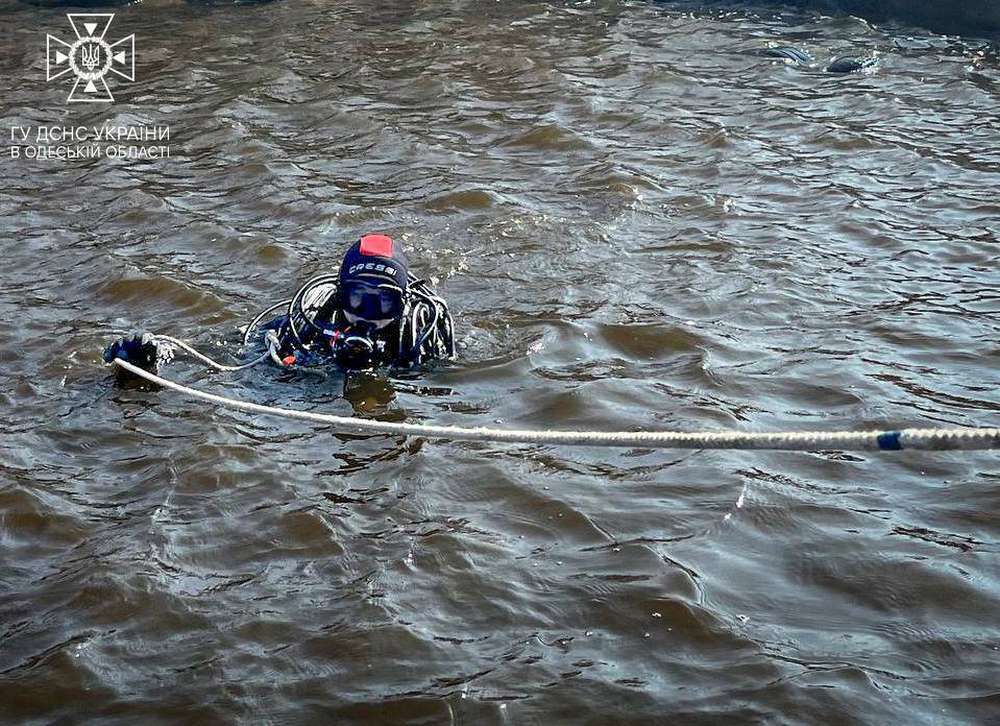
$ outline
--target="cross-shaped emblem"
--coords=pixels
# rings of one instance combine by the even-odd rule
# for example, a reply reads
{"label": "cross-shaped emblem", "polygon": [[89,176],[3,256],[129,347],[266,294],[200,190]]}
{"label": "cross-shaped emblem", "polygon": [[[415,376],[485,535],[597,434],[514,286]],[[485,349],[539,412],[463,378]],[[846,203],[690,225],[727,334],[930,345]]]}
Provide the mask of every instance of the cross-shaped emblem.
{"label": "cross-shaped emblem", "polygon": [[[135,81],[134,33],[112,44],[104,39],[115,14],[78,13],[66,15],[76,36],[76,42],[67,43],[50,34],[46,38],[47,51],[46,68],[48,82],[72,71],[77,79],[67,98],[67,102],[110,102],[114,100],[104,76],[110,72],[130,81]],[[78,90],[82,81],[85,85],[82,90]]]}

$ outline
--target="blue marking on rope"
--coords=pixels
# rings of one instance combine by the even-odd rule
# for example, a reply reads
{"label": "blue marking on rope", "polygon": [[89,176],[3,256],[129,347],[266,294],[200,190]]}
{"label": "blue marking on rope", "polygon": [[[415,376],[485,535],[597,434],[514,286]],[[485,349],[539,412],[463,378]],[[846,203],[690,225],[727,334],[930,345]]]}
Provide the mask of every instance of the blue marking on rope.
{"label": "blue marking on rope", "polygon": [[882,434],[877,437],[877,440],[880,450],[901,450],[903,447],[900,441],[900,431],[894,431]]}

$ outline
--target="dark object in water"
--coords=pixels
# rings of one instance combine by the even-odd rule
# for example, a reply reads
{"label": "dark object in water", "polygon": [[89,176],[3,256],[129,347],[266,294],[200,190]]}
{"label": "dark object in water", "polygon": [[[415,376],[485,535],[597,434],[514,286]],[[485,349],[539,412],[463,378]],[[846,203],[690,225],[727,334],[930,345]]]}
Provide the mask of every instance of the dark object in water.
{"label": "dark object in water", "polygon": [[877,62],[876,58],[872,56],[864,57],[841,56],[836,58],[826,67],[826,71],[830,73],[844,74],[862,71],[875,66]]}
{"label": "dark object in water", "polygon": [[[771,58],[779,58],[795,65],[809,67],[814,64],[814,57],[806,51],[790,46],[780,46],[744,51],[749,55]],[[825,70],[830,73],[844,74],[861,71],[876,66],[877,60],[875,56],[858,57],[854,56],[838,56],[826,66]]]}
{"label": "dark object in water", "polygon": [[[172,352],[168,347],[160,345],[151,333],[134,333],[131,337],[120,337],[113,342],[104,350],[103,358],[106,363],[111,363],[115,358],[124,360],[149,372],[157,374],[161,366],[172,358]],[[115,371],[117,377],[120,381],[137,380],[134,375],[116,365]]]}

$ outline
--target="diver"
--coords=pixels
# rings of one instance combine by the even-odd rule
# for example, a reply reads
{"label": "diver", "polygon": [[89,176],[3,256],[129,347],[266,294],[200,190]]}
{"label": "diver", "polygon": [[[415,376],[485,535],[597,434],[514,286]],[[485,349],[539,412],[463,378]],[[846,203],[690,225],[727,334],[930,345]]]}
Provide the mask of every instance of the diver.
{"label": "diver", "polygon": [[[243,346],[251,345],[255,337],[266,349],[250,362],[232,366],[219,364],[174,337],[145,333],[118,339],[104,350],[104,361],[110,363],[117,357],[155,374],[180,348],[220,371],[243,370],[269,359],[281,367],[335,364],[345,371],[362,371],[388,368],[403,369],[419,366],[433,360],[452,360],[455,356],[453,321],[446,303],[422,280],[410,273],[406,257],[400,245],[386,235],[371,234],[362,237],[346,251],[338,271],[316,276],[297,289],[291,298],[267,307],[251,321],[243,333]],[[262,325],[263,319],[281,309],[284,313]],[[121,367],[115,367],[118,374],[125,373]]]}

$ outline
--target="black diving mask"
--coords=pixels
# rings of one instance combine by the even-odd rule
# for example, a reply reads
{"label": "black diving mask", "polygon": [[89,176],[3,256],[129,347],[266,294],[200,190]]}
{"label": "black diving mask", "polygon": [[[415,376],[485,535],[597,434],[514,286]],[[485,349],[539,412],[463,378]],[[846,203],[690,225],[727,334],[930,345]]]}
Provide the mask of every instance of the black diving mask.
{"label": "black diving mask", "polygon": [[404,311],[403,289],[391,284],[374,284],[359,280],[354,280],[344,286],[341,295],[342,310],[347,321],[353,325],[380,329],[401,318]]}

